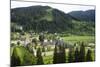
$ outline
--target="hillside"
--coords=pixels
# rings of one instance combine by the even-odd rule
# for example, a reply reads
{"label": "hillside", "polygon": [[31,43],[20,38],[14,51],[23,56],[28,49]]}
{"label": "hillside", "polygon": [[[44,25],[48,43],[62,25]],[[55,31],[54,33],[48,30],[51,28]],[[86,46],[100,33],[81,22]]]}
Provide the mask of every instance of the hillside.
{"label": "hillside", "polygon": [[86,21],[89,22],[87,21],[95,22],[95,10],[89,10],[85,11],[73,11],[69,13],[70,15],[82,21]]}
{"label": "hillside", "polygon": [[[83,19],[82,21],[81,19],[76,17],[70,13],[67,14],[57,9],[51,8],[53,7],[45,6],[41,6],[38,5],[38,6],[23,7],[19,8],[11,9],[11,31],[13,32],[17,32],[21,30],[27,31],[25,32],[32,31],[38,33],[40,32],[47,31],[50,33],[67,33],[79,35],[83,34],[81,35],[86,34],[93,35],[95,30],[95,25],[94,21],[86,21]],[[94,23],[89,23],[89,22],[93,22]],[[76,14],[79,15],[81,14]],[[85,13],[84,16],[85,18]],[[89,13],[88,11],[87,13]],[[89,18],[88,16],[87,18]]]}

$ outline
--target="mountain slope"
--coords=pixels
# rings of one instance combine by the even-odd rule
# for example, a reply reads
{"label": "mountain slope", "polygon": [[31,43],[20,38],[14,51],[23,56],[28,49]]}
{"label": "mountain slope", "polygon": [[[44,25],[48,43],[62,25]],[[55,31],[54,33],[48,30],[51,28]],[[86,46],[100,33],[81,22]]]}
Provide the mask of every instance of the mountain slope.
{"label": "mountain slope", "polygon": [[85,11],[73,11],[69,13],[70,15],[82,21],[90,21],[95,22],[95,10],[89,10]]}
{"label": "mountain slope", "polygon": [[[39,6],[24,7],[20,8],[11,9],[11,31],[14,32],[18,31],[18,29],[21,29],[19,28],[20,26],[22,31],[22,29],[25,31],[30,31],[30,30],[35,32],[37,33],[45,31],[47,31],[51,33],[56,33],[54,32],[61,33],[66,33],[77,34],[79,32],[80,32],[79,34],[81,34],[85,32],[86,33],[90,34],[94,34],[94,23],[91,23],[91,24],[87,22],[84,22],[84,20],[80,20],[80,19],[69,14],[69,13],[67,14],[57,9],[52,8],[48,6],[41,6],[37,5]],[[88,26],[90,27],[85,27]],[[81,23],[82,22],[84,23]],[[90,31],[92,32],[89,32]]]}

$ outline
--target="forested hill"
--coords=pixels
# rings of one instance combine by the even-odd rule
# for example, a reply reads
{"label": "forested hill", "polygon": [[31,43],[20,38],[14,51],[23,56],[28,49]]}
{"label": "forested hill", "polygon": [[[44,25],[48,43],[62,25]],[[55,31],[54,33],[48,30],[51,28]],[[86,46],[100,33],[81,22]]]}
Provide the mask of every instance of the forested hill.
{"label": "forested hill", "polygon": [[89,10],[85,11],[73,11],[69,13],[70,15],[82,21],[90,21],[95,22],[95,10]]}
{"label": "forested hill", "polygon": [[[69,13],[67,14],[57,9],[51,8],[53,7],[45,6],[38,6],[40,5],[36,6],[24,7],[19,8],[11,9],[11,31],[14,32],[19,31],[19,30],[21,26],[21,30],[23,29],[25,31],[30,31],[30,30],[38,33],[43,31],[47,31],[51,33],[55,33],[55,32],[59,33],[63,33],[78,34],[94,34],[95,28],[94,30],[95,25],[94,21],[90,21],[94,23],[90,23],[89,24],[90,20],[88,21],[82,20],[72,15],[70,14],[72,13]],[[87,18],[88,20],[88,17]]]}

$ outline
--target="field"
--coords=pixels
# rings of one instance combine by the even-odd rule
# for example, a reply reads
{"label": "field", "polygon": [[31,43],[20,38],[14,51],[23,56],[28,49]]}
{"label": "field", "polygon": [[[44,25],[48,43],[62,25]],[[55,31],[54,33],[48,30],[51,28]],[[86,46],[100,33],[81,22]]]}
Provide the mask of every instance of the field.
{"label": "field", "polygon": [[71,42],[75,42],[73,43],[77,42],[82,41],[90,43],[94,43],[95,41],[95,37],[93,36],[68,36],[64,37],[61,37],[65,42],[70,41]]}

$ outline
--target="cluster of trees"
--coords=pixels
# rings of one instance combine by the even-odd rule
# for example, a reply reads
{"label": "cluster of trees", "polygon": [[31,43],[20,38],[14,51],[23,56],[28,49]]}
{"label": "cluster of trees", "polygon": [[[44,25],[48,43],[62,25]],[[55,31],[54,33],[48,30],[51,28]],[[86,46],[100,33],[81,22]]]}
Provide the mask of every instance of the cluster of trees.
{"label": "cluster of trees", "polygon": [[93,61],[92,52],[92,50],[88,48],[86,51],[86,48],[83,42],[79,45],[81,46],[75,47],[75,49],[71,48],[69,48],[68,57],[68,61],[69,63],[74,62],[84,62]]}
{"label": "cluster of trees", "polygon": [[66,57],[66,53],[67,53],[65,50],[64,46],[59,45],[61,46],[55,46],[54,54],[53,61],[54,64],[58,63],[62,63],[69,62],[67,63],[78,62],[86,62],[93,61],[92,52],[92,50],[91,49],[87,49],[87,52],[84,44],[83,42],[81,45],[80,43],[80,49],[79,47],[69,48],[67,49],[69,49],[68,53],[68,57]]}
{"label": "cluster of trees", "polygon": [[38,48],[36,53],[37,53],[35,57],[33,51],[32,52],[24,47],[20,46],[21,47],[16,46],[18,47],[15,47],[11,56],[11,65],[12,67],[15,66],[30,65],[39,65],[44,64],[44,61],[43,60],[41,48]]}
{"label": "cluster of trees", "polygon": [[69,14],[77,19],[85,21],[90,21],[95,22],[95,10],[88,10],[86,11],[73,11],[69,13]]}
{"label": "cluster of trees", "polygon": [[56,44],[55,46],[53,59],[53,64],[61,63],[65,63],[66,62],[66,58],[65,47],[61,45],[57,46]]}
{"label": "cluster of trees", "polygon": [[[55,45],[53,57],[52,59],[53,59],[52,63],[54,64],[61,63],[65,63],[80,62],[86,62],[93,61],[92,52],[92,50],[91,49],[87,49],[86,51],[86,48],[83,42],[82,44],[81,42],[80,46],[76,47],[76,45],[73,49],[72,47],[68,48],[69,50],[67,53],[66,50],[64,49],[66,49],[64,44],[59,44],[58,41]],[[15,47],[11,56],[11,65],[13,66],[28,65],[40,65],[44,64],[45,61],[43,59],[43,54],[42,56],[43,49],[45,52],[44,48],[45,50],[44,45],[41,49],[41,47],[38,47],[36,52],[36,56],[34,56],[34,52],[30,50],[28,49],[30,48],[26,49],[27,48],[20,46],[16,46],[18,47]],[[67,55],[69,56],[66,56]]]}

